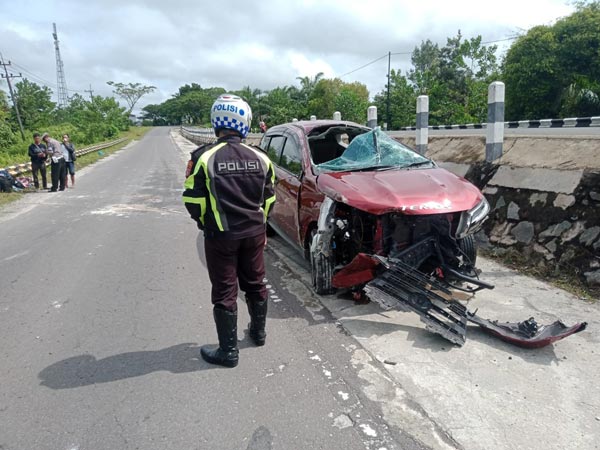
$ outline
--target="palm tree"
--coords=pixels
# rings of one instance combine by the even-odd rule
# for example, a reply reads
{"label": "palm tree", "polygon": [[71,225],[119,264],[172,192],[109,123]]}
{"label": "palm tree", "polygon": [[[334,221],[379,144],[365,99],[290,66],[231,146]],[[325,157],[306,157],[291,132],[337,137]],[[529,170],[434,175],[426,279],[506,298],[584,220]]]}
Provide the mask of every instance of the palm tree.
{"label": "palm tree", "polygon": [[318,72],[312,79],[310,76],[298,77],[295,78],[300,81],[301,88],[301,92],[304,100],[307,103],[314,89],[317,84],[324,76],[324,72]]}

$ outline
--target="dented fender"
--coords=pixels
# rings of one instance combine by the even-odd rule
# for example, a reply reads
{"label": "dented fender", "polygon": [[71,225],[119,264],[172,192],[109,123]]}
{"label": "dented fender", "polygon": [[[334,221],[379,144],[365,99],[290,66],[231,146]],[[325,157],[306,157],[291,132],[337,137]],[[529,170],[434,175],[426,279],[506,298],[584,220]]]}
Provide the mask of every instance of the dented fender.
{"label": "dented fender", "polygon": [[331,241],[335,230],[334,217],[336,205],[334,200],[328,197],[325,197],[321,205],[318,221],[318,227],[310,245],[310,250],[313,255],[320,253],[326,256],[330,256],[331,250]]}

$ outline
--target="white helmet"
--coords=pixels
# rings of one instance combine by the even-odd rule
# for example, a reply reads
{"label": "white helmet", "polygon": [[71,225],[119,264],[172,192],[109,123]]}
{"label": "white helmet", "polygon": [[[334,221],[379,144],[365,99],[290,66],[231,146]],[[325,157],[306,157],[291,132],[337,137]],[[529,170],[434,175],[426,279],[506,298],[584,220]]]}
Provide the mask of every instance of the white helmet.
{"label": "white helmet", "polygon": [[211,110],[211,123],[216,133],[222,129],[229,129],[239,132],[243,139],[248,136],[252,118],[252,114],[250,106],[240,97],[232,94],[221,94],[213,104]]}

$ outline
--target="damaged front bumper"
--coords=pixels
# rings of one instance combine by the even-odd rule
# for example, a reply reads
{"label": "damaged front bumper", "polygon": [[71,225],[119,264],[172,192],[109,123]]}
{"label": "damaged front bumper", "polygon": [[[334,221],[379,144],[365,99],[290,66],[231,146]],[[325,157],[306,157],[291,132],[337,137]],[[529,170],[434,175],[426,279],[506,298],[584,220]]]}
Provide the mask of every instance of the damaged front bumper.
{"label": "damaged front bumper", "polygon": [[[386,270],[366,284],[364,291],[368,297],[386,309],[393,308],[418,314],[428,330],[460,346],[466,342],[467,322],[474,323],[491,335],[516,346],[527,348],[541,348],[586,329],[587,323],[582,322],[569,327],[558,321],[548,325],[539,325],[533,318],[517,323],[502,323],[481,318],[474,312],[470,312],[459,300],[465,300],[464,293],[433,277],[429,277],[402,260],[393,260],[377,257],[372,260],[384,265]],[[361,255],[361,267],[365,267],[364,259],[366,255]],[[474,288],[468,292],[476,292]]]}

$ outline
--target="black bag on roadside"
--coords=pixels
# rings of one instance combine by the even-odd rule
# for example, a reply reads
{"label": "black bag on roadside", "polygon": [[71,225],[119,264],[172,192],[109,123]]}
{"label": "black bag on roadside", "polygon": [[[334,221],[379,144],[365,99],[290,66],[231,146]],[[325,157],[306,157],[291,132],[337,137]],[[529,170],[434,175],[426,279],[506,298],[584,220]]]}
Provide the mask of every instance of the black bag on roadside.
{"label": "black bag on roadside", "polygon": [[12,187],[14,179],[13,178],[8,171],[4,170],[0,170],[0,192],[12,192]]}

